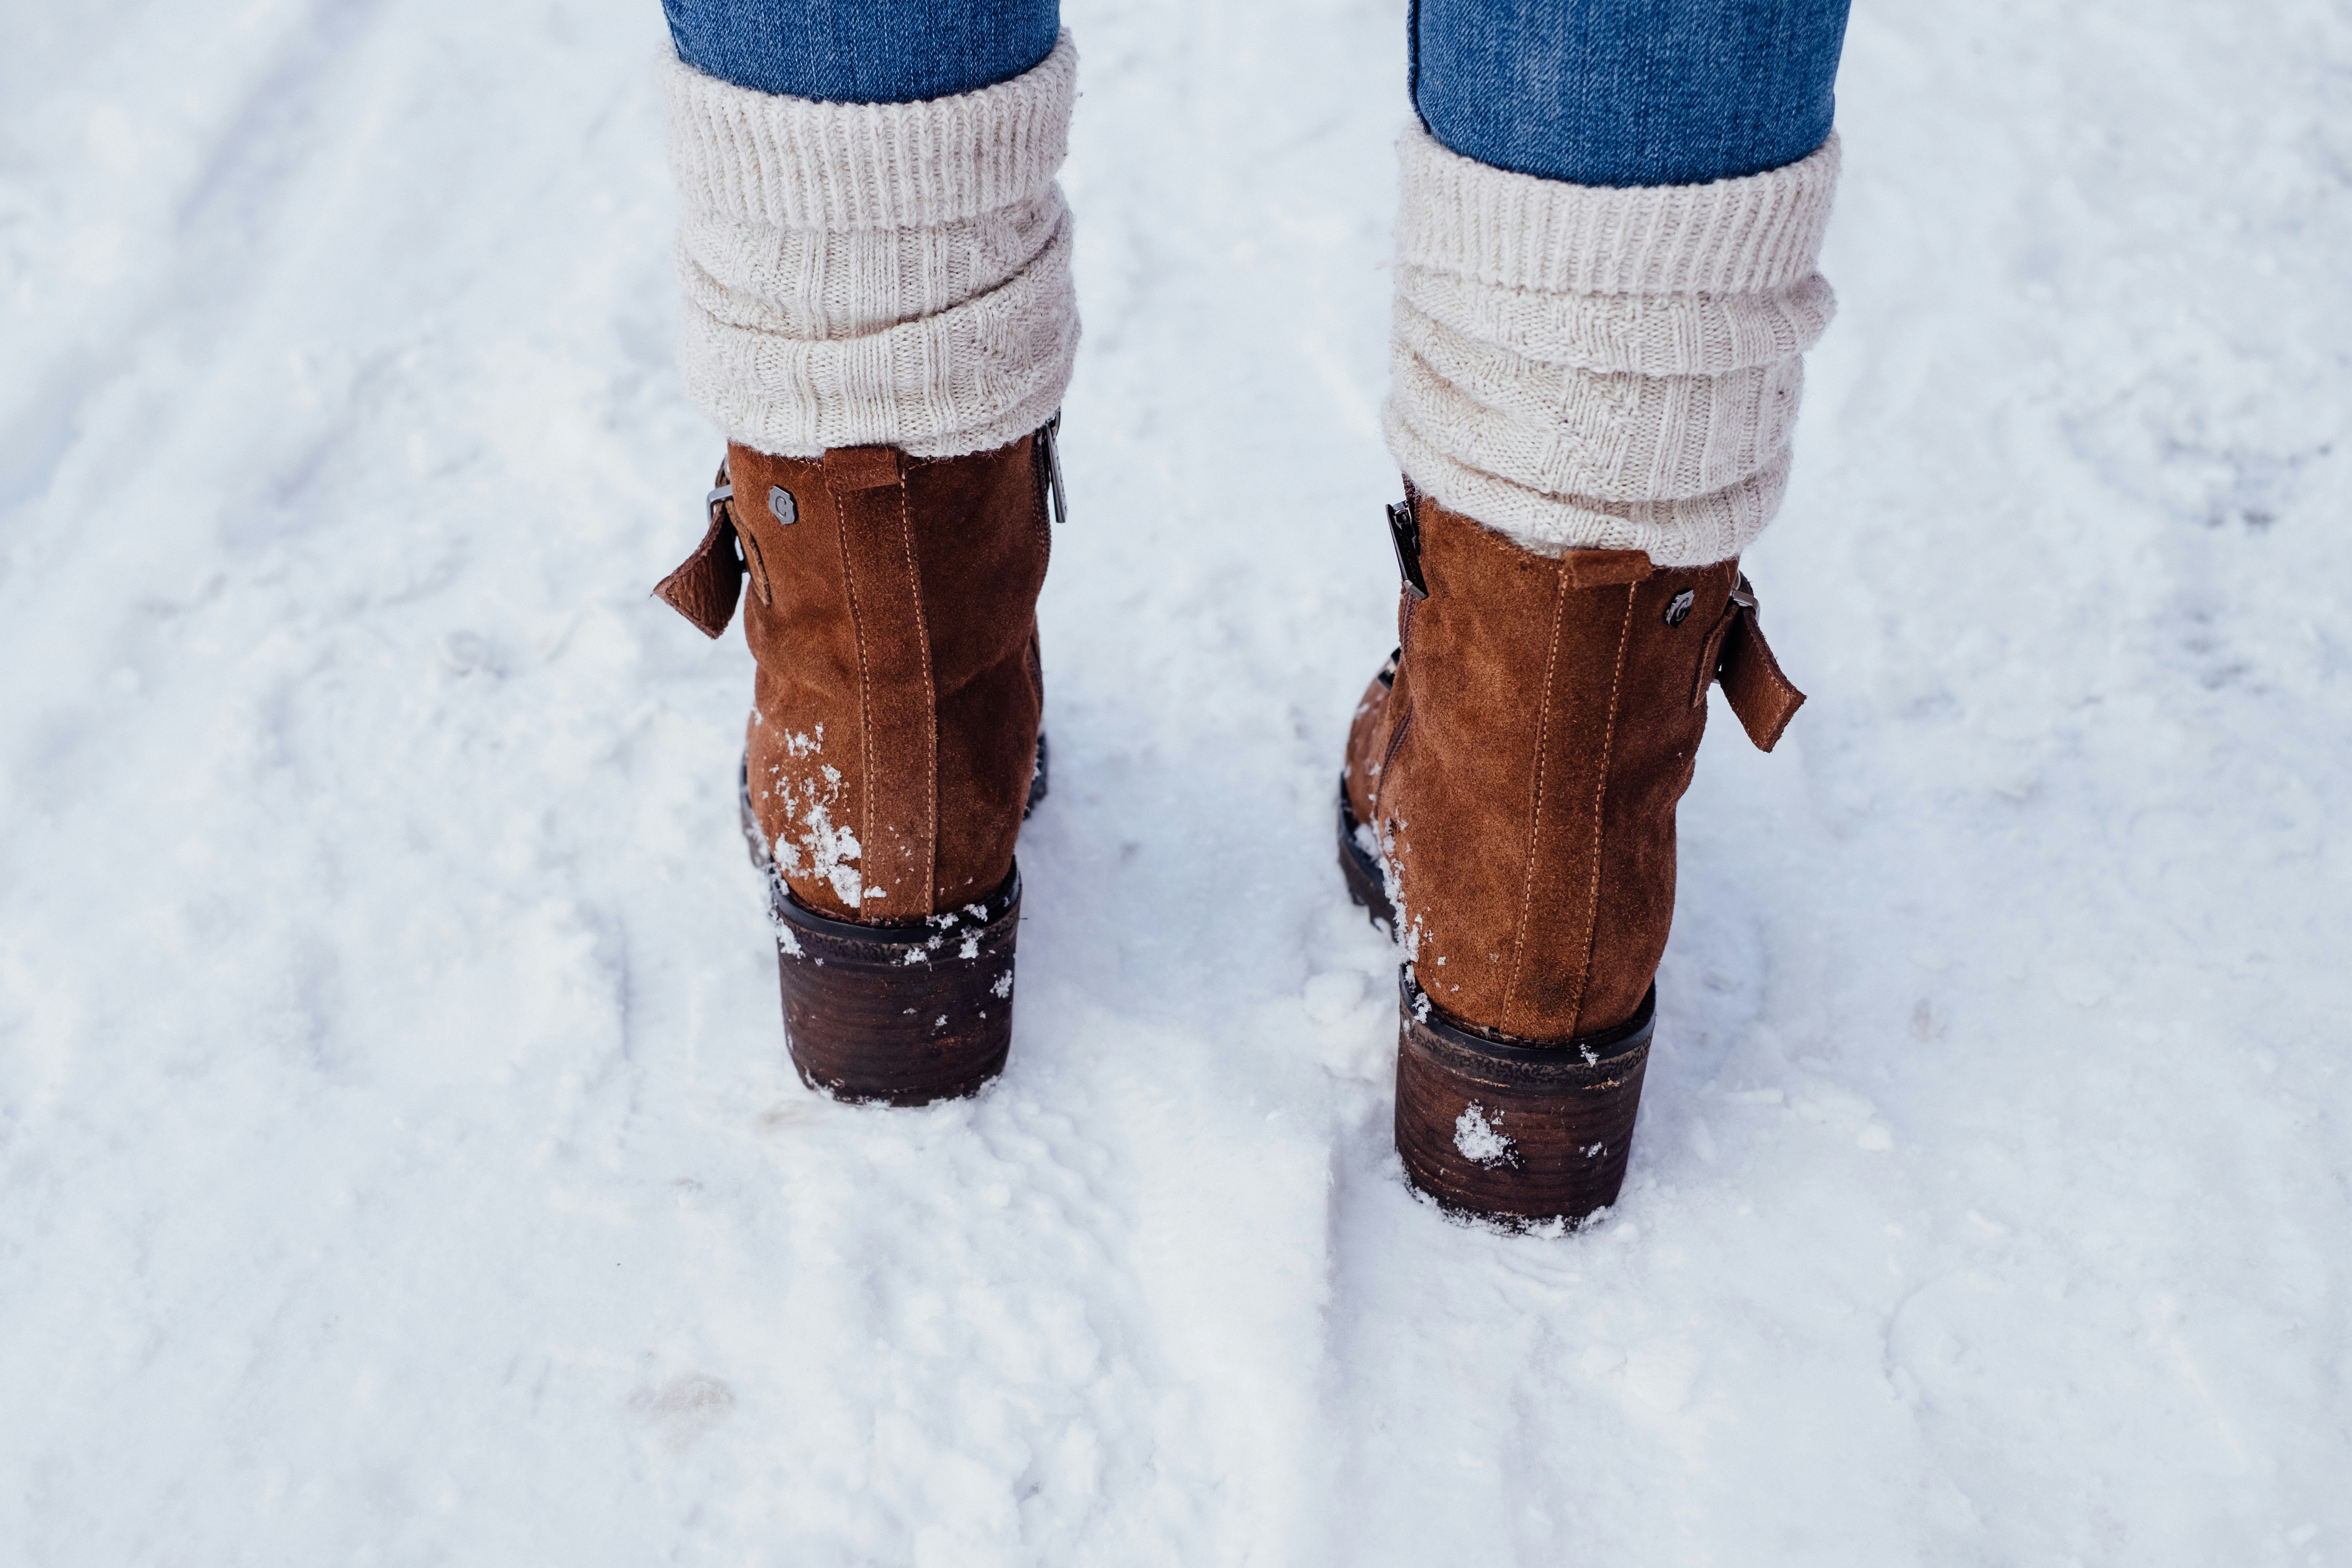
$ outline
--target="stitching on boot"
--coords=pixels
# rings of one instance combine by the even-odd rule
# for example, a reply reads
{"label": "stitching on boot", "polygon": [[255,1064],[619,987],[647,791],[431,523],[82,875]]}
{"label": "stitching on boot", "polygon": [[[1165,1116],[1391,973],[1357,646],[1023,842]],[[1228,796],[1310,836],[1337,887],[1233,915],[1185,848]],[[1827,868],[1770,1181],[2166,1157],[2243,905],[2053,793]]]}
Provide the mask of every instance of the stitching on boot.
{"label": "stitching on boot", "polygon": [[1394,760],[1401,749],[1412,721],[1413,710],[1409,703],[1393,726],[1379,771],[1368,783],[1370,805],[1376,816],[1379,812],[1382,781],[1391,776]]}
{"label": "stitching on boot", "polygon": [[930,719],[927,733],[929,780],[927,801],[927,863],[923,869],[926,914],[935,912],[937,906],[939,838],[940,831],[938,758],[939,745],[939,706],[935,686],[931,649],[912,531],[910,501],[906,468],[900,470],[901,531],[909,578],[910,596],[914,606],[917,635],[920,642],[927,710]]}
{"label": "stitching on boot", "polygon": [[1045,458],[1038,447],[1034,432],[1024,439],[1029,443],[1029,455],[1032,476],[1032,511],[1034,523],[1040,532],[1049,567],[1052,545],[1052,525],[1047,506],[1046,491],[1051,480],[1044,471]]}
{"label": "stitching on boot", "polygon": [[[820,474],[833,503],[837,543],[841,553],[845,586],[852,618],[853,639],[856,644],[860,676],[860,722],[863,762],[859,802],[861,856],[869,857],[874,853],[873,812],[875,766],[869,675],[865,638],[847,541],[847,526],[840,492],[830,475],[820,467]],[[864,871],[871,865],[870,858],[860,862],[860,901],[852,913],[852,919],[863,918]]]}
{"label": "stitching on boot", "polygon": [[1596,790],[1592,845],[1592,882],[1588,911],[1588,944],[1567,1033],[1572,1037],[1576,1033],[1597,947],[1599,903],[1603,875],[1602,844],[1605,826],[1605,807],[1614,731],[1639,584],[1629,584],[1627,605],[1601,743],[1600,778]]}
{"label": "stitching on boot", "polygon": [[1564,564],[1555,571],[1555,604],[1544,675],[1538,697],[1538,728],[1521,908],[1515,921],[1513,962],[1503,1001],[1499,1028],[1510,1033],[1517,983],[1522,971],[1537,860],[1540,844],[1543,784],[1551,709],[1551,694],[1569,583]]}
{"label": "stitching on boot", "polygon": [[750,574],[762,607],[772,607],[772,590],[762,554],[754,533],[751,530],[737,528],[736,532],[743,546]]}
{"label": "stitching on boot", "polygon": [[[1410,728],[1413,709],[1410,697],[1393,725],[1379,768],[1367,783],[1367,797],[1372,819],[1379,816],[1384,780],[1391,776],[1392,766]],[[1411,626],[1417,603],[1409,596],[1401,595],[1399,667],[1402,674],[1403,658],[1409,654]]]}

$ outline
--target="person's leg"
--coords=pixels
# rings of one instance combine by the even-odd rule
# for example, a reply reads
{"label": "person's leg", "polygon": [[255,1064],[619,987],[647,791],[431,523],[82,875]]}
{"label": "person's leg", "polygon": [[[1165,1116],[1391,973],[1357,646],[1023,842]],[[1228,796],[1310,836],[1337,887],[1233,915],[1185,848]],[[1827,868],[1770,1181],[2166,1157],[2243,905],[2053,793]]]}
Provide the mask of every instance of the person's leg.
{"label": "person's leg", "polygon": [[1795,163],[1828,139],[1849,0],[1415,0],[1411,17],[1411,95],[1423,126],[1444,147],[1496,168],[1576,184],[1617,187],[1698,184],[1751,174]]}
{"label": "person's leg", "polygon": [[1828,323],[1833,298],[1814,267],[1837,175],[1831,97],[1846,0],[1421,0],[1413,16],[1414,100],[1425,127],[1404,139],[1391,437],[1410,478],[1441,501],[1536,546],[1638,546],[1660,564],[1706,564],[1738,556],[1778,506],[1801,382],[1801,354]]}
{"label": "person's leg", "polygon": [[[1075,50],[1054,29],[1053,0],[1008,0],[945,16],[935,37],[912,26],[918,7],[903,2],[761,6],[740,0],[670,0],[674,30],[693,49],[667,69],[672,161],[683,200],[677,257],[686,296],[681,364],[690,394],[735,440],[770,455],[812,457],[835,447],[884,443],[922,457],[960,455],[995,447],[1040,426],[1058,405],[1076,350],[1077,321],[1069,269],[1071,217],[1054,177],[1063,157],[1075,89]],[[782,93],[758,84],[777,79],[857,91],[895,91],[981,72],[974,60],[938,54],[940,37],[994,47],[988,68],[1012,75],[950,96],[868,101]],[[750,84],[698,68],[705,57],[759,79]],[[1030,52],[1040,24],[1048,45],[1041,59]]]}
{"label": "person's leg", "polygon": [[1717,680],[1753,740],[1769,750],[1801,700],[1766,650],[1738,558],[1770,520],[1786,483],[1805,351],[1829,322],[1833,300],[1815,267],[1838,167],[1828,116],[1845,0],[1418,0],[1412,90],[1423,123],[1406,132],[1387,432],[1409,489],[1391,521],[1407,579],[1400,658],[1359,708],[1344,773],[1343,864],[1360,898],[1391,920],[1412,963],[1398,1077],[1398,1144],[1415,1183],[1454,1206],[1510,1218],[1577,1217],[1614,1200],[1626,1160],[1675,889],[1675,820]]}
{"label": "person's leg", "polygon": [[678,58],[704,74],[760,92],[832,103],[906,103],[967,93],[1016,78],[1041,63],[1053,49],[1058,34],[1058,0],[663,0]]}
{"label": "person's leg", "polygon": [[970,1091],[1002,1067],[1009,1037],[1020,884],[1013,850],[1026,805],[1042,793],[1042,681],[1034,611],[1045,568],[1047,492],[1057,489],[1051,441],[1077,343],[1069,213],[1056,182],[1075,94],[1075,54],[1050,0],[919,6],[903,0],[666,0],[680,58],[666,68],[673,167],[680,185],[681,370],[688,393],[730,438],[704,545],[656,592],[715,637],[741,601],[758,680],[744,755],[743,821],[756,859],[770,874],[789,1044],[804,1079],[842,1097],[912,1103]]}

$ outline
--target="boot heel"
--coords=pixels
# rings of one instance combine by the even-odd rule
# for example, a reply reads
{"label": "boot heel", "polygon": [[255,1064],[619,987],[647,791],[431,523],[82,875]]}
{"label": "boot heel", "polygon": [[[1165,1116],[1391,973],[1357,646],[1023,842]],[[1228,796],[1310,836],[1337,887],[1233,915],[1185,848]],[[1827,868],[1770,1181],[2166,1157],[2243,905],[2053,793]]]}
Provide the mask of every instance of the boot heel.
{"label": "boot heel", "polygon": [[1616,1200],[1623,1180],[1654,1021],[1654,985],[1629,1022],[1599,1035],[1554,1043],[1517,1043],[1488,1037],[1446,1017],[1418,987],[1409,968],[1400,970],[1401,1008],[1394,1139],[1412,1184],[1447,1208],[1519,1228],[1555,1219],[1579,1221]]}
{"label": "boot heel", "polygon": [[788,1048],[802,1080],[843,1100],[915,1106],[971,1095],[1003,1069],[1011,1039],[1014,961],[1022,888],[1017,860],[1003,884],[986,898],[917,922],[866,925],[819,915],[794,900],[776,868],[752,811],[746,768],[739,770],[739,818],[751,861],[767,877]]}
{"label": "boot heel", "polygon": [[787,1045],[803,1080],[842,1100],[912,1106],[972,1094],[1004,1068],[1011,1038],[1014,959],[1022,888],[1017,863],[1003,886],[987,899],[912,924],[865,925],[835,920],[805,910],[772,875],[770,883]]}

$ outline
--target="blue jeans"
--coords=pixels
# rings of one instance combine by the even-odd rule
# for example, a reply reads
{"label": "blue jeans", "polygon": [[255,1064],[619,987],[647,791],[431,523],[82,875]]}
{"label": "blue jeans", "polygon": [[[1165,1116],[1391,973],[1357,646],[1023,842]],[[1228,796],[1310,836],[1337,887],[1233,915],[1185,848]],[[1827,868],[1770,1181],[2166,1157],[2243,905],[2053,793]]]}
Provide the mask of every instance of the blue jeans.
{"label": "blue jeans", "polygon": [[[1849,0],[1412,0],[1410,90],[1415,110],[1438,142],[1466,156],[1508,170],[1592,186],[1694,184],[1759,172],[1803,158],[1827,139]],[[1046,57],[1057,37],[1058,0],[663,0],[679,58],[706,73],[759,90],[835,102],[905,102],[965,92],[1023,74]]]}
{"label": "blue jeans", "polygon": [[1416,110],[1433,138],[1457,153],[1507,170],[1588,185],[1625,186],[1697,184],[1758,173],[1797,161],[1822,146],[1832,126],[1834,85],[1849,0],[1412,0],[1411,89]]}
{"label": "blue jeans", "polygon": [[1034,68],[1052,51],[1058,34],[1058,0],[662,0],[679,58],[704,73],[756,90],[829,102],[908,102],[964,93],[1009,79]]}

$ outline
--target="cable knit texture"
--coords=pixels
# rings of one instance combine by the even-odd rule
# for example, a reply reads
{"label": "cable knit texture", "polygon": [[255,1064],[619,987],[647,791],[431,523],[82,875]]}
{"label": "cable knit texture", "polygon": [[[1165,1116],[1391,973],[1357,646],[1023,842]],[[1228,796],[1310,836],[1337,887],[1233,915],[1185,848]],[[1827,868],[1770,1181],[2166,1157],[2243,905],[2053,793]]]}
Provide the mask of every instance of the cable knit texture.
{"label": "cable knit texture", "polygon": [[1499,170],[1449,152],[1416,125],[1404,139],[1391,392],[1384,417],[1391,447],[1413,484],[1443,503],[1544,552],[1583,547],[1643,549],[1660,567],[1703,566],[1738,556],[1770,520],[1785,487],[1801,384],[1801,356],[1828,325],[1835,301],[1815,266],[1837,181],[1837,137],[1799,163],[1757,175],[1691,186],[1591,188]]}
{"label": "cable knit texture", "polygon": [[774,456],[811,458],[835,446],[894,445],[918,457],[949,457],[992,449],[1035,430],[1060,406],[1075,355],[1079,327],[1070,271],[1071,216],[1054,176],[1063,160],[1075,90],[1076,54],[1066,31],[1045,61],[1015,79],[967,94],[910,104],[830,104],[757,92],[708,77],[672,58],[665,68],[672,163],[683,203],[677,257],[685,295],[679,362],[690,396],[737,442]]}

